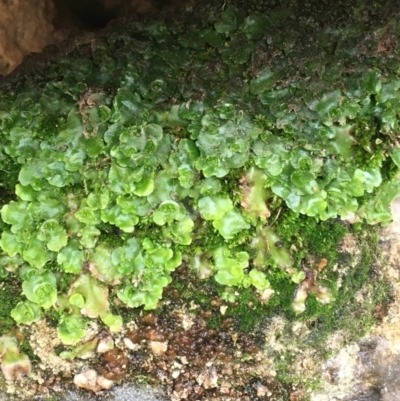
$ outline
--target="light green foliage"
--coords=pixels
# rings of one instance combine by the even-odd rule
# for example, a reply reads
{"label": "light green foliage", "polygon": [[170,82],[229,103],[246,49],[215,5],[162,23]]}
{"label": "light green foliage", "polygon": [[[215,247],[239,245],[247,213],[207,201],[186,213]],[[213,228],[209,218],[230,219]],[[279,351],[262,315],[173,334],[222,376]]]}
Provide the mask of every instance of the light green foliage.
{"label": "light green foliage", "polygon": [[103,282],[109,284],[116,284],[122,277],[122,275],[118,268],[118,265],[114,264],[111,256],[113,251],[112,247],[100,242],[89,252],[88,257],[94,272],[99,279]]}
{"label": "light green foliage", "polygon": [[44,309],[48,309],[53,306],[56,301],[57,297],[57,290],[56,286],[57,282],[54,274],[50,272],[45,272],[43,273],[33,274],[29,276],[29,278],[22,283],[22,289],[24,294],[28,299],[30,301],[44,308]]}
{"label": "light green foliage", "polygon": [[108,289],[93,277],[87,274],[81,274],[77,280],[71,285],[69,293],[70,292],[69,303],[74,306],[80,308],[82,315],[94,318],[98,317],[103,313],[107,312],[109,308],[108,297]]}
{"label": "light green foliage", "polygon": [[49,261],[50,257],[49,253],[46,251],[45,244],[39,240],[35,238],[31,238],[26,244],[22,251],[21,255],[26,262],[33,266],[37,268],[41,268]]}
{"label": "light green foliage", "polygon": [[180,220],[171,224],[168,228],[163,229],[163,235],[167,238],[171,239],[174,243],[179,244],[186,245],[190,245],[192,241],[192,237],[191,235],[194,225],[193,221],[190,217],[186,216]]}
{"label": "light green foliage", "polygon": [[170,272],[172,271],[182,263],[182,256],[180,252],[176,251],[174,252],[171,248],[163,246],[154,242],[146,237],[142,242],[140,248],[136,245],[137,250],[131,260],[133,262],[132,269],[132,274],[133,278],[132,282],[121,286],[117,293],[119,298],[130,307],[137,307],[143,304],[145,309],[151,309],[155,308],[162,297],[162,292],[164,287],[171,282]]}
{"label": "light green foliage", "polygon": [[233,208],[233,203],[229,197],[212,197],[208,196],[200,199],[198,205],[199,210],[203,217],[207,220],[218,220],[222,218],[226,213],[230,212]]}
{"label": "light green foliage", "polygon": [[72,273],[77,274],[81,272],[83,264],[85,260],[85,256],[84,252],[80,249],[79,242],[75,240],[69,242],[68,246],[64,247],[57,255],[57,261],[64,271],[68,273]]}
{"label": "light green foliage", "polygon": [[249,273],[249,278],[250,282],[257,290],[261,291],[266,289],[270,287],[270,282],[266,279],[266,275],[262,272],[256,269],[252,269]]}
{"label": "light green foliage", "polygon": [[276,234],[271,228],[266,228],[259,232],[259,241],[266,241],[268,248],[273,260],[275,265],[283,269],[291,267],[293,263],[292,258],[288,250],[283,247],[278,247],[277,245],[280,239]]}
{"label": "light green foliage", "polygon": [[267,279],[265,273],[262,272],[256,269],[252,269],[247,275],[245,271],[249,264],[249,255],[245,252],[233,252],[224,247],[220,247],[214,252],[213,256],[215,264],[215,268],[217,272],[215,276],[215,280],[222,285],[233,286],[242,286],[246,288],[252,285],[258,290],[262,291],[270,287],[269,281]]}
{"label": "light green foliage", "polygon": [[17,232],[22,229],[26,227],[27,229],[31,224],[31,217],[27,208],[28,204],[25,202],[16,202],[12,201],[9,205],[4,205],[1,210],[1,216],[4,222],[12,226],[11,232]]}
{"label": "light green foliage", "polygon": [[105,312],[100,315],[102,322],[108,326],[111,332],[115,333],[121,331],[121,330],[123,326],[123,321],[121,316],[115,315],[109,312]]}
{"label": "light green foliage", "polygon": [[168,200],[161,203],[159,207],[153,214],[153,220],[156,224],[161,226],[167,223],[171,223],[175,221],[179,221],[183,219],[186,215],[186,211],[183,205],[171,200]]}
{"label": "light green foliage", "polygon": [[95,337],[93,339],[86,342],[80,345],[69,351],[64,351],[60,353],[60,357],[64,359],[67,359],[72,360],[76,358],[86,359],[90,357],[96,348],[98,344],[98,339],[99,338]]}
{"label": "light green foliage", "polygon": [[11,310],[11,317],[19,324],[30,324],[39,320],[42,316],[42,311],[39,305],[29,301],[20,301],[15,308]]}
{"label": "light green foliage", "polygon": [[[109,295],[116,296],[126,307],[152,309],[157,307],[166,286],[171,283],[173,271],[184,262],[204,278],[212,276],[219,284],[263,291],[274,287],[273,275],[279,273],[290,286],[304,279],[287,248],[281,247],[274,226],[279,228],[279,214],[282,207],[321,221],[355,214],[372,224],[390,221],[390,201],[398,195],[399,148],[397,139],[400,84],[397,68],[388,56],[364,63],[358,45],[345,52],[345,38],[357,38],[359,26],[344,28],[340,37],[334,28],[313,37],[314,54],[300,43],[301,31],[282,36],[277,26],[286,18],[256,12],[247,14],[229,4],[219,13],[188,31],[177,25],[131,23],[123,32],[95,39],[92,48],[63,57],[56,63],[45,64],[35,76],[6,84],[0,90],[0,170],[12,171],[18,182],[2,183],[16,196],[3,204],[0,215],[4,223],[0,244],[4,258],[15,258],[8,272],[23,279],[22,291],[27,299],[12,310],[15,321],[30,324],[45,310],[55,306],[61,315],[57,333],[65,344],[75,344],[85,335],[86,317],[103,321],[113,331],[121,330],[122,320],[109,311]],[[63,275],[72,276],[70,288],[59,290]],[[326,48],[330,42],[338,44],[333,51]]]}
{"label": "light green foliage", "polygon": [[38,233],[37,238],[41,241],[45,242],[48,249],[52,251],[57,252],[61,249],[67,245],[68,239],[67,234],[64,228],[60,226],[57,220],[52,219],[50,220],[46,220],[41,226]]}
{"label": "light green foliage", "polygon": [[243,195],[241,205],[244,209],[248,211],[253,220],[257,221],[258,218],[263,219],[267,219],[270,215],[270,211],[267,205],[267,202],[272,195],[267,190],[267,176],[260,170],[252,167],[242,179],[242,191]]}
{"label": "light green foliage", "polygon": [[57,332],[59,337],[63,344],[68,345],[73,345],[78,343],[85,335],[86,324],[85,320],[81,317],[77,315],[63,315],[57,327]]}
{"label": "light green foliage", "polygon": [[400,148],[392,148],[390,152],[390,156],[397,167],[400,167]]}
{"label": "light green foliage", "polygon": [[216,267],[217,272],[215,276],[216,281],[222,284],[230,286],[236,285],[240,285],[244,279],[245,275],[243,270],[248,267],[249,259],[249,255],[245,252],[236,252],[232,254],[227,248],[222,247],[217,249],[214,253],[215,269]]}
{"label": "light green foliage", "polygon": [[225,240],[229,240],[234,238],[234,236],[243,230],[248,229],[250,226],[246,221],[240,212],[236,211],[237,210],[232,210],[224,215],[219,219],[213,220],[213,225],[219,233]]}

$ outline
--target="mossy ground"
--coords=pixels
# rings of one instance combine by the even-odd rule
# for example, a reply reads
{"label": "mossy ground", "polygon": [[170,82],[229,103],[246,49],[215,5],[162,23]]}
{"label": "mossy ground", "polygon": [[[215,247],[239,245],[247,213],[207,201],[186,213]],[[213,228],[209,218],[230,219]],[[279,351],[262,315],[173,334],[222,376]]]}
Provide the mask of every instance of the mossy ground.
{"label": "mossy ground", "polygon": [[[226,291],[226,287],[218,285],[213,279],[200,280],[191,272],[183,268],[175,274],[173,282],[166,292],[166,299],[170,301],[164,308],[169,309],[179,295],[179,303],[183,302],[195,314],[205,315],[208,327],[224,331],[228,322],[233,325],[239,335],[250,335],[256,342],[259,349],[265,349],[267,354],[274,355],[278,377],[284,388],[292,389],[296,384],[309,389],[318,387],[319,375],[300,374],[293,369],[293,362],[300,349],[304,351],[312,349],[316,359],[321,361],[331,356],[333,350],[327,344],[329,337],[340,331],[343,337],[342,345],[356,341],[366,334],[376,320],[376,308],[380,305],[387,305],[390,301],[391,288],[389,283],[378,271],[381,264],[378,237],[379,228],[363,225],[354,227],[341,221],[327,222],[319,222],[315,219],[296,215],[287,210],[282,212],[280,225],[276,229],[282,240],[282,246],[289,247],[295,243],[297,251],[293,253],[296,265],[300,267],[309,263],[317,264],[322,257],[329,261],[320,274],[320,282],[329,287],[333,292],[335,300],[327,305],[322,305],[312,294],[307,301],[307,310],[297,317],[292,308],[293,297],[298,285],[289,281],[285,272],[274,268],[269,278],[273,287],[276,291],[272,298],[266,303],[261,302],[255,291],[251,289],[238,290],[234,303],[224,302],[221,298]],[[269,345],[265,341],[265,331],[275,317],[283,317],[285,324],[280,340],[282,344],[290,344],[287,350],[276,352],[268,350]],[[342,242],[347,235],[356,238],[354,250],[342,250]],[[296,336],[292,330],[296,322],[303,322],[308,330],[307,335]],[[224,316],[220,311],[221,303],[228,306]],[[336,287],[340,280],[340,288]],[[355,299],[357,295],[362,297]]]}
{"label": "mossy ground", "polygon": [[0,289],[0,336],[6,333],[15,326],[15,321],[11,318],[10,313],[19,301],[20,291],[20,283],[14,279],[6,278],[1,280]]}
{"label": "mossy ground", "polygon": [[[314,219],[302,216],[297,216],[287,210],[281,212],[281,224],[276,227],[284,247],[296,246],[297,251],[294,255],[294,264],[299,267],[308,261],[316,263],[324,256],[329,262],[321,273],[321,281],[333,290],[336,299],[331,304],[322,305],[311,295],[307,302],[307,309],[303,314],[296,316],[291,306],[297,285],[289,280],[286,273],[276,268],[272,269],[269,279],[276,292],[267,303],[261,302],[256,292],[250,288],[236,291],[235,302],[227,302],[222,299],[227,288],[215,282],[213,278],[201,280],[186,267],[182,267],[174,273],[173,282],[165,291],[164,299],[155,313],[160,316],[171,313],[175,309],[184,306],[194,314],[203,317],[209,328],[221,331],[233,326],[238,336],[250,336],[257,348],[266,350],[267,354],[274,355],[278,377],[282,385],[276,389],[276,397],[281,392],[283,398],[288,395],[295,385],[311,388],[318,386],[318,377],[299,376],[293,369],[293,361],[298,351],[292,352],[293,345],[297,349],[315,349],[319,358],[329,357],[331,352],[325,343],[329,337],[339,330],[346,334],[346,343],[360,339],[375,322],[375,308],[379,305],[388,303],[390,299],[390,287],[387,281],[377,274],[375,267],[379,262],[379,253],[377,229],[365,226],[354,229],[349,225],[338,221],[332,222],[319,222]],[[0,303],[5,306],[0,311],[2,334],[11,329],[15,324],[8,314],[19,300],[19,284],[8,280],[4,281],[0,295]],[[264,334],[273,318],[282,317],[286,323],[283,331],[280,335],[282,343],[288,342],[292,345],[287,351],[279,352],[269,351]],[[122,316],[126,322],[140,317],[142,313],[141,308],[131,309],[124,308],[114,299],[112,303],[112,311]],[[357,239],[357,246],[360,251],[359,256],[341,250],[341,244],[345,235],[354,235]],[[304,322],[309,330],[308,334],[299,338],[293,335],[292,328],[296,322]],[[340,289],[335,288],[340,274],[337,266],[348,267],[341,279],[342,283]],[[31,355],[34,363],[35,357],[28,342],[24,341],[21,345],[23,351]],[[355,302],[354,296],[360,292],[365,294],[361,302]],[[58,316],[55,311],[55,316],[49,315],[49,322],[57,322]],[[220,305],[229,306],[223,315],[220,311]]]}
{"label": "mossy ground", "polygon": [[[266,349],[267,354],[271,354],[265,341],[264,333],[273,318],[279,316],[286,322],[281,341],[289,341],[299,349],[314,349],[322,359],[330,356],[331,351],[326,345],[327,338],[339,330],[346,334],[346,343],[360,339],[376,321],[375,315],[376,307],[390,302],[390,284],[376,271],[379,264],[378,229],[364,225],[351,226],[340,221],[326,222],[319,222],[315,219],[296,215],[288,210],[281,210],[280,215],[280,224],[275,227],[282,241],[282,246],[288,249],[294,245],[296,250],[293,254],[295,267],[300,268],[304,265],[317,264],[321,258],[326,258],[328,263],[320,273],[321,282],[332,289],[336,299],[331,304],[322,305],[311,295],[307,302],[307,309],[303,314],[296,316],[291,306],[297,285],[289,280],[285,272],[276,268],[271,268],[269,279],[276,292],[267,303],[261,302],[256,292],[250,288],[238,290],[233,303],[222,300],[227,288],[215,282],[213,278],[201,280],[184,265],[173,274],[173,282],[165,291],[164,299],[155,313],[159,315],[167,314],[183,305],[195,315],[202,316],[210,329],[224,330],[233,326],[238,335],[250,336],[259,349]],[[287,351],[274,353],[278,378],[282,384],[276,396],[283,391],[287,397],[295,384],[310,388],[318,386],[318,377],[299,376],[293,369],[293,361],[297,353],[289,349]],[[1,335],[14,328],[14,323],[10,316],[10,312],[20,300],[20,284],[10,278],[3,280],[0,295],[0,319]],[[134,309],[125,309],[114,299],[112,303],[112,311],[122,316],[126,322],[139,317],[142,313],[140,308]],[[356,238],[358,256],[341,249],[343,239],[347,234]],[[291,330],[293,323],[304,322],[309,330],[308,336],[295,337]],[[21,343],[21,350],[30,355],[33,362],[37,359],[27,340]],[[55,316],[49,315],[49,322],[57,323],[58,315],[54,312]],[[220,311],[220,305],[229,306],[223,315]],[[354,301],[357,294],[363,295],[359,302]],[[341,281],[340,290],[336,287],[339,277]],[[340,268],[345,268],[345,273],[341,275]],[[230,291],[235,294],[235,288]]]}

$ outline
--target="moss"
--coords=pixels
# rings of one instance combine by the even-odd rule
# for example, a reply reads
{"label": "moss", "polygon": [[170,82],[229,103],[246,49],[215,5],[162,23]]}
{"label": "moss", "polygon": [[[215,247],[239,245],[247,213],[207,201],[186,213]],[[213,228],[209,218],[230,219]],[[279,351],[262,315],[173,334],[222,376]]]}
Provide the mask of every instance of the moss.
{"label": "moss", "polygon": [[[374,322],[374,317],[375,307],[381,303],[387,303],[391,297],[391,289],[390,284],[386,278],[381,275],[377,275],[374,265],[384,263],[380,258],[381,253],[378,244],[378,228],[364,227],[363,233],[359,236],[361,253],[361,258],[355,267],[350,269],[344,277],[344,283],[346,290],[340,300],[340,305],[352,313],[346,313],[347,319],[341,323],[341,327],[348,329],[352,333],[354,337],[364,335]],[[363,308],[361,310],[354,301],[354,297],[360,290],[364,290],[361,303]],[[337,312],[333,319],[337,318],[342,315]],[[356,324],[358,319],[360,324]]]}
{"label": "moss", "polygon": [[342,240],[348,231],[348,228],[344,224],[334,220],[326,222],[322,222],[316,219],[294,213],[283,206],[278,220],[275,227],[277,234],[282,240],[284,246],[288,248],[295,246],[293,254],[296,267],[300,268],[302,263],[306,260],[314,262],[316,265],[323,258],[327,259],[328,263],[328,267],[332,267],[337,262],[340,255],[339,246]]}
{"label": "moss", "polygon": [[228,309],[225,316],[234,318],[235,326],[241,331],[245,333],[254,333],[254,331],[258,329],[260,323],[267,313],[269,306],[260,302],[253,289],[248,288],[239,292],[234,305]]}
{"label": "moss", "polygon": [[[226,291],[225,287],[217,284],[212,279],[200,280],[191,272],[177,274],[167,292],[166,300],[172,289],[179,291],[179,299],[188,307],[194,304],[201,306],[193,312],[211,309],[214,315],[206,321],[210,328],[219,328],[226,317],[233,318],[236,329],[245,333],[257,333],[265,329],[265,323],[275,316],[284,316],[288,322],[305,321],[311,332],[306,340],[302,339],[302,346],[313,346],[323,354],[325,353],[325,342],[328,336],[338,330],[343,330],[347,333],[346,341],[353,341],[363,336],[375,321],[375,309],[378,304],[387,303],[390,298],[390,286],[387,280],[382,277],[375,277],[374,266],[379,257],[376,228],[366,226],[353,230],[352,227],[339,222],[322,222],[302,216],[297,216],[287,210],[282,215],[282,222],[277,229],[286,247],[293,243],[297,244],[296,263],[300,268],[307,260],[318,261],[325,256],[330,263],[320,272],[320,282],[332,289],[335,299],[332,303],[323,306],[312,294],[308,300],[306,310],[302,315],[296,316],[292,308],[293,297],[298,285],[290,280],[285,272],[277,268],[270,268],[268,278],[276,292],[266,304],[260,302],[255,291],[250,288],[238,290],[233,289],[229,292],[236,294],[234,303],[224,302],[229,307],[223,317],[219,312],[219,307],[212,307],[212,300],[223,297]],[[339,250],[345,234],[355,235],[358,239],[361,256],[354,266],[355,256]],[[340,276],[336,266],[347,269],[342,277],[340,290],[335,286]],[[354,298],[361,290],[365,295],[365,302],[355,303]]]}
{"label": "moss", "polygon": [[[383,263],[378,245],[378,236],[379,230],[375,227],[369,227],[363,224],[363,230],[354,232],[350,227],[350,234],[355,235],[357,239],[357,248],[360,252],[360,256],[344,253],[338,253],[337,263],[342,268],[346,268],[346,273],[342,277],[341,287],[339,291],[335,290],[336,300],[328,305],[320,305],[313,296],[307,300],[307,308],[304,314],[295,317],[289,307],[288,302],[282,302],[282,312],[286,319],[286,324],[279,340],[281,344],[288,344],[288,350],[275,354],[277,376],[281,382],[293,386],[301,386],[309,389],[318,388],[320,380],[319,371],[315,371],[321,361],[332,356],[331,351],[326,342],[329,337],[339,330],[341,334],[342,346],[357,341],[365,335],[376,321],[376,308],[380,305],[386,305],[391,302],[391,286],[387,279],[375,272],[375,265]],[[299,351],[306,356],[310,350],[315,367],[309,373],[298,375],[297,366],[294,362],[299,355]],[[304,321],[310,333],[294,336],[292,330],[293,324],[298,320]],[[338,276],[335,271],[328,271],[324,280],[336,283]],[[263,326],[268,327],[268,319]],[[290,351],[293,346],[296,351]],[[290,292],[285,295],[290,297]]]}
{"label": "moss", "polygon": [[[161,314],[171,309],[171,304],[182,304],[194,314],[202,316],[204,311],[209,311],[212,313],[205,318],[208,327],[212,329],[220,329],[224,321],[232,319],[232,323],[236,331],[251,334],[256,334],[260,324],[263,320],[269,306],[261,303],[253,289],[249,288],[236,291],[233,287],[231,293],[237,293],[234,302],[226,302],[222,298],[227,290],[225,286],[220,285],[212,279],[205,279],[201,280],[192,272],[183,269],[174,274],[173,278],[173,282],[166,290],[163,298],[167,301],[166,305],[160,308],[159,313]],[[225,314],[221,314],[220,309],[221,304],[228,306]]]}
{"label": "moss", "polygon": [[121,302],[115,295],[111,295],[109,298],[110,304],[110,312],[115,315],[121,316],[123,318],[123,322],[126,323],[134,321],[140,316],[142,312],[142,308],[129,308],[127,307],[123,304]]}
{"label": "moss", "polygon": [[15,325],[15,321],[11,318],[10,314],[11,310],[15,307],[20,300],[20,283],[12,278],[3,279],[0,285],[0,306],[1,304],[0,313],[0,335],[4,334],[10,330]]}
{"label": "moss", "polygon": [[[362,337],[375,322],[375,309],[377,305],[387,302],[390,297],[391,290],[390,285],[386,278],[376,275],[374,268],[375,264],[379,263],[379,255],[380,253],[377,240],[377,235],[378,231],[374,228],[369,228],[365,227],[363,232],[359,237],[361,254],[360,258],[355,266],[350,265],[349,269],[343,277],[342,286],[339,293],[337,292],[335,301],[324,314],[319,314],[312,315],[312,308],[304,317],[308,324],[315,329],[312,341],[317,337],[321,342],[331,333],[338,330],[345,330],[348,334],[348,341],[353,341]],[[355,300],[356,295],[361,297],[359,301]],[[335,278],[335,274],[331,274],[331,280]],[[316,305],[314,311],[319,310]]]}
{"label": "moss", "polygon": [[[301,391],[298,397],[299,401],[310,401],[310,397],[307,391],[311,391],[320,387],[321,378],[319,374],[313,375],[307,374],[299,375],[293,372],[294,355],[290,353],[285,354],[280,354],[276,362],[276,369],[277,377],[283,388],[286,389],[286,398],[278,398],[278,400],[287,401],[295,390]],[[308,389],[305,392],[304,389]]]}
{"label": "moss", "polygon": [[61,313],[56,310],[57,309],[51,308],[50,310],[46,312],[46,318],[48,322],[51,327],[57,327],[58,324],[61,316]]}
{"label": "moss", "polygon": [[61,398],[57,395],[49,395],[51,396],[46,396],[46,398],[43,398],[43,401],[59,401],[60,399]]}
{"label": "moss", "polygon": [[32,364],[36,364],[40,362],[40,358],[35,354],[33,349],[29,342],[29,339],[25,338],[24,338],[22,342],[20,342],[19,346],[20,352],[26,354],[29,358]]}
{"label": "moss", "polygon": [[[192,302],[203,307],[210,304],[210,302],[213,298],[218,296],[218,284],[211,279],[199,280],[194,273],[184,267],[177,270],[173,275],[173,281],[171,285],[167,287],[167,296],[171,294],[172,296],[172,302],[174,299],[179,302],[183,302],[186,306],[190,306]],[[177,291],[178,296],[173,295],[173,291]],[[197,287],[200,291],[194,291]]]}

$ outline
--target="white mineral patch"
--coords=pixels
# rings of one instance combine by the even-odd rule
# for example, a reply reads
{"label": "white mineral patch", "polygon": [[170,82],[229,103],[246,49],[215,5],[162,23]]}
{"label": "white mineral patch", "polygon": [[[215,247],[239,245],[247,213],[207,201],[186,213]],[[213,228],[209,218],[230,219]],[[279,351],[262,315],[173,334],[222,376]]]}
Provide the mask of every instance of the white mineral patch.
{"label": "white mineral patch", "polygon": [[107,379],[100,375],[93,369],[89,369],[84,372],[76,375],[75,374],[73,381],[75,385],[79,388],[83,388],[91,391],[97,394],[102,390],[107,390],[111,389],[114,383],[113,381]]}
{"label": "white mineral patch", "polygon": [[106,336],[106,337],[101,339],[98,344],[97,348],[97,352],[100,353],[104,353],[114,348],[114,341],[112,337],[110,336]]}
{"label": "white mineral patch", "polygon": [[312,401],[321,401],[344,400],[349,394],[352,387],[355,383],[355,372],[357,368],[357,359],[359,351],[359,348],[357,344],[353,344],[342,349],[335,357],[330,359],[323,365],[322,370],[324,377],[323,385],[322,389],[312,393],[310,399]]}
{"label": "white mineral patch", "polygon": [[168,341],[163,342],[155,341],[149,341],[148,343],[149,347],[153,353],[153,354],[157,355],[161,355],[165,353],[167,351],[168,347]]}

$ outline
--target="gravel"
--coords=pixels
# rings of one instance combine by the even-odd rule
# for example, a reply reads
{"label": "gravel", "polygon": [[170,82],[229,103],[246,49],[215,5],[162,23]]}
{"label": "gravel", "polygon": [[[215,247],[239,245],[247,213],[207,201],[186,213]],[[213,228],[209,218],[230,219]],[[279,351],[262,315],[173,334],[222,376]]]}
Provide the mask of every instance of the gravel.
{"label": "gravel", "polygon": [[[126,386],[118,386],[109,392],[104,396],[97,396],[90,392],[78,390],[74,391],[68,391],[64,394],[57,394],[57,401],[131,401],[167,401],[167,399],[163,397],[160,390],[149,387],[137,387],[128,385]],[[13,396],[0,391],[0,401],[18,401],[21,399],[13,397]],[[41,401],[46,401],[46,398],[38,398],[36,397],[32,400]]]}

